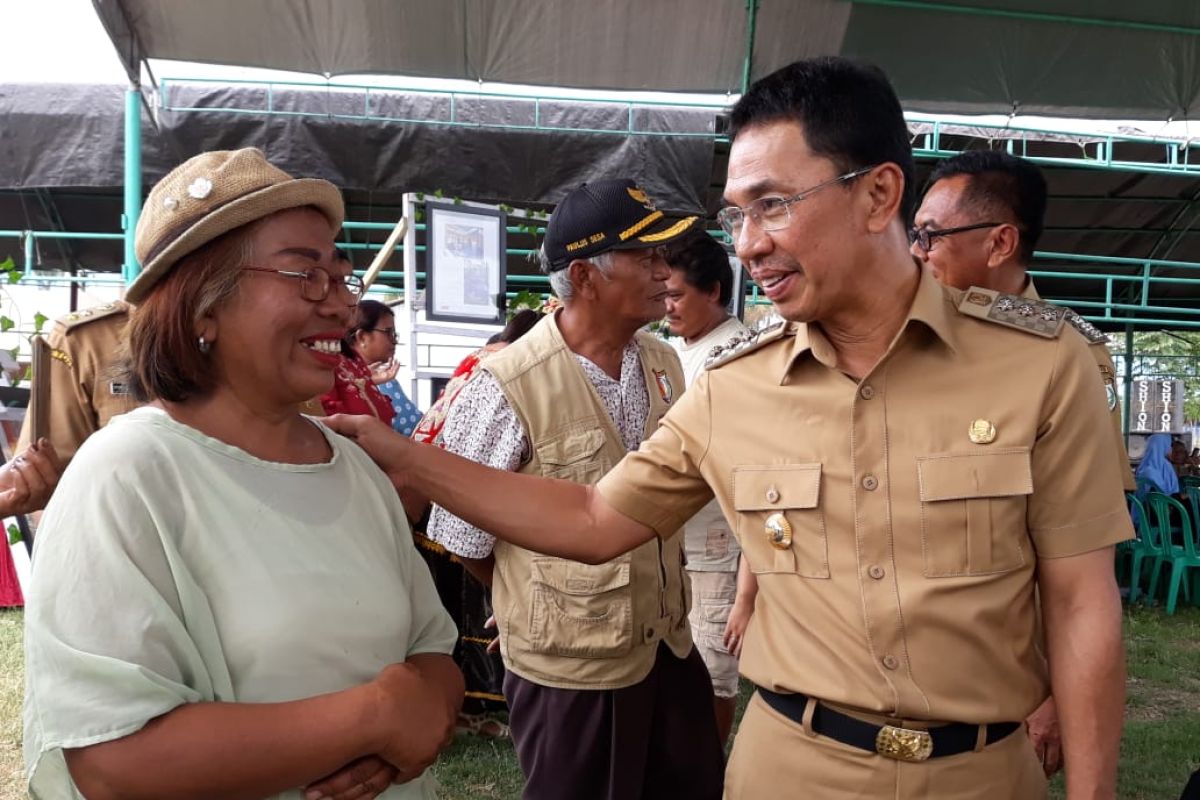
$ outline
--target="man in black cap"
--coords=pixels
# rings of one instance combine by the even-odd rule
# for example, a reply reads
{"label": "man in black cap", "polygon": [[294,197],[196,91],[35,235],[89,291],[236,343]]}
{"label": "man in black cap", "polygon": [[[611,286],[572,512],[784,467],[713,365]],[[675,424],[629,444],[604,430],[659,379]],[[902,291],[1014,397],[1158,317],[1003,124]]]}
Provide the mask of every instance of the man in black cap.
{"label": "man in black cap", "polygon": [[[435,505],[428,535],[464,560],[475,575],[492,584],[512,733],[526,781],[525,800],[631,800],[669,797],[720,798],[724,758],[713,714],[709,676],[690,636],[681,537],[652,541],[610,562],[593,566],[551,557],[503,543]],[[685,385],[678,358],[669,346],[638,329],[664,316],[669,269],[658,248],[692,230],[698,218],[671,219],[658,210],[633,180],[619,179],[587,183],[566,196],[549,220],[540,263],[564,307],[543,319],[519,341],[488,358],[451,407],[440,442],[447,450],[496,468],[593,484],[651,433]]]}

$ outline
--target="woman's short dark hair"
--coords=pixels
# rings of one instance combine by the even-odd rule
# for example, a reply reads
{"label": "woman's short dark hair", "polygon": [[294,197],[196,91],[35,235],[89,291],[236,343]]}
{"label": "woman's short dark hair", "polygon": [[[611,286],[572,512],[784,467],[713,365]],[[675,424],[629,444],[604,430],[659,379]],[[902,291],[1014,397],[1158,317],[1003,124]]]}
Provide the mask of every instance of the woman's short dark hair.
{"label": "woman's short dark hair", "polygon": [[343,338],[341,348],[343,355],[353,358],[357,352],[352,348],[358,331],[369,331],[376,330],[381,318],[388,316],[395,317],[393,309],[380,301],[369,299],[364,299],[359,301],[356,307],[354,322]]}
{"label": "woman's short dark hair", "polygon": [[719,301],[721,306],[728,306],[733,290],[733,275],[728,255],[723,247],[704,231],[696,230],[663,248],[663,257],[672,269],[681,271],[687,284],[703,292],[710,292],[714,285],[719,286]]}
{"label": "woman's short dark hair", "polygon": [[914,164],[910,137],[900,103],[886,76],[879,68],[838,57],[821,57],[795,62],[755,82],[730,111],[730,135],[733,140],[746,128],[762,124],[788,121],[797,123],[802,127],[807,145],[814,154],[830,159],[841,173],[885,163],[895,163],[902,171],[905,183],[900,212],[905,223],[911,219],[915,206]]}
{"label": "woman's short dark hair", "polygon": [[500,342],[511,344],[519,339],[535,326],[542,316],[538,313],[530,309],[522,309],[514,314],[502,330],[488,339],[486,343],[491,344]]}
{"label": "woman's short dark hair", "polygon": [[[159,401],[178,402],[206,395],[215,388],[218,376],[212,354],[200,351],[197,329],[201,319],[228,301],[236,293],[242,274],[242,269],[253,257],[251,238],[260,220],[227,232],[183,257],[131,313],[127,329],[125,350],[116,371],[135,399],[141,402]],[[220,348],[220,342],[212,342],[212,349]]]}

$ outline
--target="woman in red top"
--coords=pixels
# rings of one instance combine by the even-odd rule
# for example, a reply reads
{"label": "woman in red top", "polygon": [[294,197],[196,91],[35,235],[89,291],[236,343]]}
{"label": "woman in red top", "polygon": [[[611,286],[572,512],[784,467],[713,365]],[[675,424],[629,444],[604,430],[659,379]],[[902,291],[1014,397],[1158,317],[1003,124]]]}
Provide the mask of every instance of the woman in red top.
{"label": "woman in red top", "polygon": [[[390,360],[395,343],[384,335],[371,336],[375,327],[366,320],[374,309],[367,304],[384,305],[376,301],[360,301],[355,313],[355,322],[341,342],[342,357],[335,370],[334,386],[319,399],[324,412],[329,415],[341,413],[375,416],[391,426],[395,411],[392,401],[377,388],[376,383],[388,380],[395,375]],[[371,363],[387,363],[393,374],[384,376],[372,372]]]}

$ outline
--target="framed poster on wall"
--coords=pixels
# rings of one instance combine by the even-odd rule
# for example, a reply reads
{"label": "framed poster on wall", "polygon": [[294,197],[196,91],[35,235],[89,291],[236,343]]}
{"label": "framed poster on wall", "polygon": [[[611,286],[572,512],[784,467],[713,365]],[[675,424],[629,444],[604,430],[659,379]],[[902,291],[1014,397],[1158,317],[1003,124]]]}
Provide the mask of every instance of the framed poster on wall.
{"label": "framed poster on wall", "polygon": [[431,320],[492,324],[504,324],[506,272],[506,219],[504,213],[493,209],[429,202],[426,206],[426,317]]}

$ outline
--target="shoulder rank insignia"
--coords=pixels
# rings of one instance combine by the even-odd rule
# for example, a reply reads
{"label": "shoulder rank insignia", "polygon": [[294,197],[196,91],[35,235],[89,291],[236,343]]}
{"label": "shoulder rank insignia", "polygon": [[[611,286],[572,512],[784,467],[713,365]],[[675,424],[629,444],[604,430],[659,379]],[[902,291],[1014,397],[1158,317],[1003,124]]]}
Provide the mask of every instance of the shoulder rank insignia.
{"label": "shoulder rank insignia", "polygon": [[976,287],[972,287],[965,292],[958,306],[960,313],[1000,324],[1046,338],[1055,338],[1060,335],[1069,309],[1045,302]]}
{"label": "shoulder rank insignia", "polygon": [[729,362],[740,356],[758,349],[766,344],[782,337],[787,331],[787,326],[783,320],[776,320],[762,327],[740,333],[723,344],[713,348],[705,359],[705,369],[710,370]]}
{"label": "shoulder rank insignia", "polygon": [[1089,322],[1072,310],[1067,309],[1066,317],[1066,321],[1082,334],[1089,344],[1107,344],[1109,340],[1108,336],[1098,329],[1096,326]]}
{"label": "shoulder rank insignia", "polygon": [[74,368],[73,360],[69,354],[59,349],[51,349],[50,354],[52,359],[57,360],[64,364],[69,368]]}
{"label": "shoulder rank insignia", "polygon": [[129,306],[122,302],[114,302],[74,312],[56,320],[57,324],[61,325],[67,330],[101,319],[119,314],[124,314],[128,312]]}

